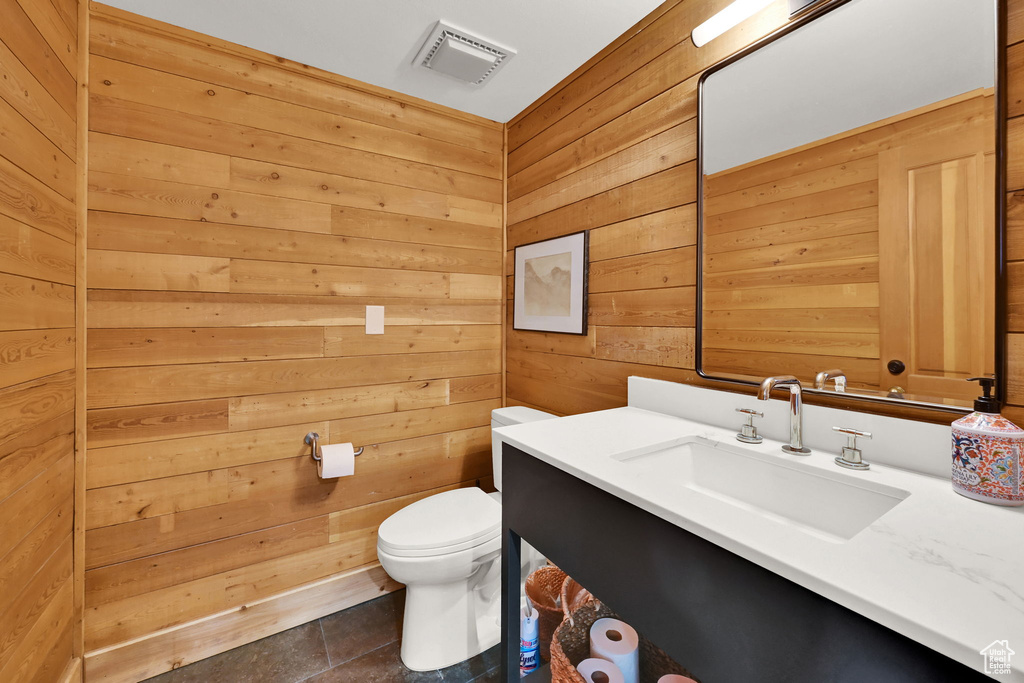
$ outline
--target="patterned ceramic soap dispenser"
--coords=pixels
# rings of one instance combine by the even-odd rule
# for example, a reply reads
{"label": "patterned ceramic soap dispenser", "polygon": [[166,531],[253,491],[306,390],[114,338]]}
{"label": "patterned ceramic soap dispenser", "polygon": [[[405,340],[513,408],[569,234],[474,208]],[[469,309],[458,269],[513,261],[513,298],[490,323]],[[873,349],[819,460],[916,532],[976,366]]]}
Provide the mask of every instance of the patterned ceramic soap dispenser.
{"label": "patterned ceramic soap dispenser", "polygon": [[952,423],[952,484],[956,492],[969,498],[997,505],[1012,506],[1024,506],[1024,471],[1022,467],[1022,452],[1024,448],[1024,431],[999,414],[999,400],[990,395],[995,384],[994,377],[975,377],[968,381],[980,381],[984,394],[974,402],[974,412]]}

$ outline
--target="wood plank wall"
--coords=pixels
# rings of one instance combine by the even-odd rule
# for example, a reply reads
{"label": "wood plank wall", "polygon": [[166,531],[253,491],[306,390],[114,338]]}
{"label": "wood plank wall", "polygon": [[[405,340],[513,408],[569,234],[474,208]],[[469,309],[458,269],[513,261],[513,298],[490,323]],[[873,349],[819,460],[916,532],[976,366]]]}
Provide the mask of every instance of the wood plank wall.
{"label": "wood plank wall", "polygon": [[[347,570],[376,567],[375,528],[390,514],[426,494],[490,481],[489,412],[501,403],[503,125],[396,95],[99,5],[91,17],[88,278],[88,452],[86,519],[86,671],[89,679],[135,680],[233,646],[288,625],[255,613],[248,623],[239,610]],[[326,443],[349,441],[366,446],[353,478],[321,482],[302,436],[316,430]],[[117,646],[184,623],[204,624],[166,649]],[[385,335],[364,335],[364,306],[385,305]],[[212,645],[208,616],[236,609]],[[394,589],[376,570],[371,591]],[[316,606],[305,605],[305,620],[316,616]]]}
{"label": "wood plank wall", "polygon": [[[727,5],[729,0],[669,0],[508,124],[508,237],[506,297],[511,297],[512,247],[585,229],[591,229],[590,335],[583,338],[508,330],[507,339],[507,401],[560,413],[571,413],[622,406],[626,399],[626,378],[631,374],[713,386],[693,371],[696,202],[696,84],[703,70],[788,22],[788,4],[782,0],[698,50],[688,38],[692,28]],[[1009,263],[1008,415],[1024,420],[1024,333],[1024,305],[1024,0],[1009,0],[1008,43],[1010,110],[1008,168],[1009,208]],[[948,423],[946,413],[865,406],[860,408]]]}
{"label": "wood plank wall", "polygon": [[[688,37],[692,28],[728,4],[728,0],[670,0],[508,124],[508,211],[506,273],[512,273],[514,246],[590,229],[589,335],[581,337],[510,330],[507,336],[507,401],[560,413],[574,413],[624,405],[629,374],[686,382],[699,381],[694,369],[696,238],[696,122],[697,82],[703,70],[788,21],[788,2],[776,0],[769,8],[699,50]],[[505,294],[511,297],[511,274]]]}
{"label": "wood plank wall", "polygon": [[1007,328],[1008,332],[1007,345],[1008,361],[1007,365],[1008,397],[1010,405],[1003,412],[1020,424],[1024,423],[1024,0],[1007,0],[1006,34],[1007,86],[1007,134],[1006,167],[1007,209],[1006,232],[1008,265],[1007,270]]}
{"label": "wood plank wall", "polygon": [[882,370],[879,274],[879,185],[881,153],[918,144],[939,133],[964,137],[968,131],[980,129],[994,134],[994,100],[991,88],[960,96],[709,176],[705,183],[704,269],[702,357],[704,371],[717,376],[739,376],[748,380],[761,380],[766,373],[793,374],[810,384],[818,371],[834,367],[843,368],[852,387],[884,390],[897,381]]}
{"label": "wood plank wall", "polygon": [[0,0],[0,319],[0,681],[56,681],[74,660],[75,626],[73,562],[75,367],[77,77],[78,71],[78,9],[77,0]]}

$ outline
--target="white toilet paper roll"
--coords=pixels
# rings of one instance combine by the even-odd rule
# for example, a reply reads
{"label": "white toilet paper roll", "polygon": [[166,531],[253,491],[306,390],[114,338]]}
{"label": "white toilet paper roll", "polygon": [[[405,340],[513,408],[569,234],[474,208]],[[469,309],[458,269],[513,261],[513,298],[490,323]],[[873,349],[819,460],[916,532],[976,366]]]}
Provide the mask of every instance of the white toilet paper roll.
{"label": "white toilet paper roll", "polygon": [[323,479],[354,475],[354,449],[352,443],[340,443],[321,446],[321,459],[317,464],[318,475]]}
{"label": "white toilet paper roll", "polygon": [[676,674],[669,674],[661,676],[658,680],[658,683],[697,683],[691,678]]}
{"label": "white toilet paper roll", "polygon": [[615,664],[604,659],[593,658],[583,660],[577,667],[577,670],[587,683],[626,683],[623,674]]}
{"label": "white toilet paper roll", "polygon": [[617,619],[603,618],[594,622],[590,630],[590,651],[591,657],[598,658],[609,661],[617,666],[623,676],[624,683],[639,683],[639,639],[635,630],[627,624]]}

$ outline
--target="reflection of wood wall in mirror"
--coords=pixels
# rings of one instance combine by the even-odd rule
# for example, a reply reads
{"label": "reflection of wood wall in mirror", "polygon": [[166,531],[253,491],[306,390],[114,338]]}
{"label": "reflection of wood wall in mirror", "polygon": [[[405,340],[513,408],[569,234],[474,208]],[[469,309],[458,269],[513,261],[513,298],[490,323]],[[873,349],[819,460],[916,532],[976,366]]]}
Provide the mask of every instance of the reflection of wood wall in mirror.
{"label": "reflection of wood wall in mirror", "polygon": [[[921,164],[933,163],[916,150],[974,145],[970,154],[989,155],[988,173],[970,172],[971,164],[944,155],[939,163],[952,162],[947,178],[986,177],[991,197],[994,108],[991,90],[979,90],[706,177],[704,189],[702,364],[706,374],[756,377],[782,370],[809,382],[819,370],[836,366],[847,372],[852,387],[888,389],[893,382],[884,365],[890,358],[901,358],[913,372],[915,389],[930,395],[951,395],[920,379],[924,370],[936,367],[936,356],[951,355],[958,372],[965,367],[955,347],[972,332],[950,330],[940,321],[918,315],[916,346],[901,356],[888,342],[889,326],[879,315],[909,317],[891,310],[889,280],[882,279],[885,303],[880,301],[880,198],[886,201],[882,216],[895,211],[889,191],[879,193],[879,173],[894,173],[886,161],[903,148]],[[952,207],[943,221],[947,257],[958,241],[968,238],[956,216],[967,209],[951,194],[937,198],[938,207]],[[920,303],[950,307],[957,301],[938,290],[918,287]],[[963,183],[947,182],[944,187],[975,198],[984,188],[967,189]],[[965,279],[981,283],[979,274],[964,275],[957,262],[946,267],[957,271],[958,288]],[[905,281],[896,288],[909,289],[908,253],[901,257]],[[992,332],[977,346],[992,354]],[[974,312],[981,319],[994,320],[991,308]],[[922,176],[914,186],[920,190],[919,204],[926,199]],[[923,279],[936,274],[920,267],[913,272]],[[928,242],[915,241],[919,262]],[[995,239],[990,215],[984,239]],[[888,245],[881,263],[888,263],[893,253]]]}

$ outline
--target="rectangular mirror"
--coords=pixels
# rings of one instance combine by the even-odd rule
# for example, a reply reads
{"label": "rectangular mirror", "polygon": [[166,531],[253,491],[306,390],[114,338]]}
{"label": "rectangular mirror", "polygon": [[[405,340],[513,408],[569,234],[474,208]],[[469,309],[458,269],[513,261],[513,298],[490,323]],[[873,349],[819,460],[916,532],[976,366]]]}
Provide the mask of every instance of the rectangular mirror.
{"label": "rectangular mirror", "polygon": [[[842,371],[848,396],[908,401],[950,408],[970,406],[979,389],[966,378],[1001,370],[1002,350],[997,314],[1002,259],[1000,167],[998,152],[997,0],[837,0],[705,73],[700,83],[700,211],[697,368],[704,377],[754,383],[770,375],[793,374],[809,388],[822,371]],[[823,390],[834,393],[844,382],[828,380]]]}

